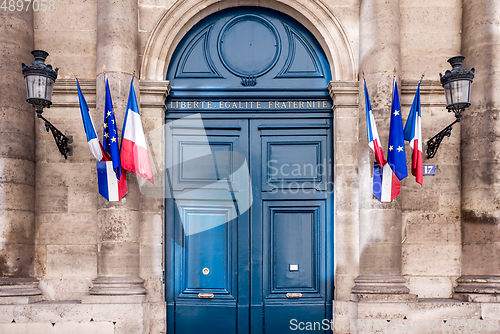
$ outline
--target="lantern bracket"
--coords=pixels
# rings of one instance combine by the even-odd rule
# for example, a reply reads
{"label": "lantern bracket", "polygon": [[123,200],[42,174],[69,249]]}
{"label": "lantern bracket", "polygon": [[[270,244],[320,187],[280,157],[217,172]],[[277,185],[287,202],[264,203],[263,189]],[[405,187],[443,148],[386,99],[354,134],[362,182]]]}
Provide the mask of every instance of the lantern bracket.
{"label": "lantern bracket", "polygon": [[434,157],[439,147],[441,142],[444,138],[446,135],[446,137],[450,137],[452,129],[453,129],[453,125],[459,122],[460,122],[461,118],[456,117],[458,118],[452,123],[445,128],[436,135],[427,141],[427,159],[430,159]]}
{"label": "lantern bracket", "polygon": [[53,136],[57,146],[61,154],[67,159],[67,157],[71,150],[68,144],[72,144],[72,136],[67,137],[40,114],[42,113],[37,110],[37,117],[40,118],[45,121],[45,126],[47,133],[50,130]]}

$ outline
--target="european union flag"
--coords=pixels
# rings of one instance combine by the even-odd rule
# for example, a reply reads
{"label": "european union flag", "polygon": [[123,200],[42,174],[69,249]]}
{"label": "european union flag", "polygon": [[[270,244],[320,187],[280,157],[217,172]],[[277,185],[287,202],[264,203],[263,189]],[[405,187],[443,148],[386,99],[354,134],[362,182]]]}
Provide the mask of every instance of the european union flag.
{"label": "european union flag", "polygon": [[389,135],[388,156],[387,161],[398,179],[401,180],[408,176],[407,169],[404,136],[399,95],[396,78],[394,78],[393,94],[391,112],[390,131]]}
{"label": "european union flag", "polygon": [[113,112],[113,108],[108,81],[108,80],[106,77],[105,107],[104,121],[103,130],[103,142],[104,150],[110,155],[113,166],[117,179],[120,180],[121,175],[122,171],[121,167],[120,156],[118,141],[118,134],[116,126],[116,122],[115,117]]}

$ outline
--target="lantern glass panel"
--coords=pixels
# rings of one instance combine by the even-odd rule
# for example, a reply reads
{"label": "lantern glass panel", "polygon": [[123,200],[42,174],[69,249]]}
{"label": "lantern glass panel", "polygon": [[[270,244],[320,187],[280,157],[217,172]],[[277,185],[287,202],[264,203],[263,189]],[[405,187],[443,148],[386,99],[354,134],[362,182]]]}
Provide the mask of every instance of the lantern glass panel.
{"label": "lantern glass panel", "polygon": [[448,83],[444,85],[447,107],[453,107],[451,106],[460,107],[465,107],[470,105],[470,80],[456,80]]}
{"label": "lantern glass panel", "polygon": [[52,97],[53,90],[55,81],[48,77],[47,76],[47,81],[46,96],[45,98],[50,101],[51,101]]}
{"label": "lantern glass panel", "polygon": [[46,92],[47,78],[46,76],[36,75],[27,75],[26,78],[27,89],[28,99],[46,99]]}

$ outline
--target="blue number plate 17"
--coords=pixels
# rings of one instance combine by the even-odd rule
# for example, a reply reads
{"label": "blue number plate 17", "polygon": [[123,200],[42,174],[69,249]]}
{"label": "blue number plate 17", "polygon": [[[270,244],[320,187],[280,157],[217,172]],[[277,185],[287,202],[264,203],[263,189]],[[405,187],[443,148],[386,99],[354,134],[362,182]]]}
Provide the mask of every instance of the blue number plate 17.
{"label": "blue number plate 17", "polygon": [[423,175],[436,175],[436,165],[423,165]]}

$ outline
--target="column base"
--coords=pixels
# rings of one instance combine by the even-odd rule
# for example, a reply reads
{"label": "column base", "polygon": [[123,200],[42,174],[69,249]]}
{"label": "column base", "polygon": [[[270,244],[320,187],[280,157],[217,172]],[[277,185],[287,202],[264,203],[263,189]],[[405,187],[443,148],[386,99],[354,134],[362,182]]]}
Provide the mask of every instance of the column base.
{"label": "column base", "polygon": [[145,281],[138,277],[98,277],[92,281],[93,285],[89,292],[90,295],[111,296],[146,295],[146,290],[143,285],[144,282]]}
{"label": "column base", "polygon": [[0,304],[27,304],[37,302],[42,300],[42,291],[38,288],[39,280],[34,278],[0,278]]}
{"label": "column base", "polygon": [[500,276],[488,275],[481,276],[471,275],[463,276],[457,279],[458,284],[454,291],[453,298],[468,302],[500,302]]}
{"label": "column base", "polygon": [[418,295],[410,294],[410,290],[406,286],[406,279],[402,276],[359,276],[353,281],[357,284],[353,288],[351,298],[353,301],[362,302],[418,302]]}

